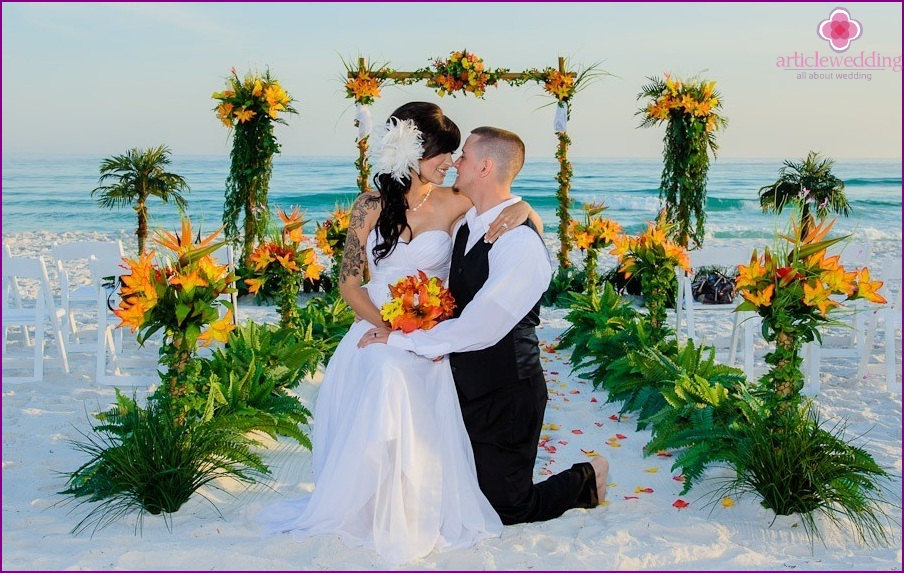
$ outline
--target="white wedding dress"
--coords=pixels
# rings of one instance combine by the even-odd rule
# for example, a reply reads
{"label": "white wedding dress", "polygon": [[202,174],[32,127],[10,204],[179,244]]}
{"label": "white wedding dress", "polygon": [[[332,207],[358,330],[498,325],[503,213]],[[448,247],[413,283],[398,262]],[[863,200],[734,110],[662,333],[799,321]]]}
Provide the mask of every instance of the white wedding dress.
{"label": "white wedding dress", "polygon": [[[326,370],[316,403],[313,425],[313,463],[315,490],[311,496],[270,506],[254,518],[270,533],[291,531],[298,539],[320,534],[337,534],[347,545],[371,545],[386,561],[397,564],[427,555],[432,551],[468,547],[480,539],[501,535],[502,523],[478,486],[473,454],[463,421],[448,360],[436,362],[381,343],[357,349],[357,342],[372,325],[364,320],[354,324],[339,345]],[[365,286],[378,309],[389,297],[389,285],[422,269],[428,276],[448,277],[452,240],[444,230],[422,232],[409,243],[399,242],[392,253],[375,265],[372,253],[377,234],[371,231],[366,243],[371,281]]]}

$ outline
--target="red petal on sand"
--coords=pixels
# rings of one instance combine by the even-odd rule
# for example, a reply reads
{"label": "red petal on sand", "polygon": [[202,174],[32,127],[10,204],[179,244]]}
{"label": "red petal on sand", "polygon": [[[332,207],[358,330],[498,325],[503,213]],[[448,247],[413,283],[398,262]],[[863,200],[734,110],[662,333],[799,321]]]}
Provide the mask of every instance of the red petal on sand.
{"label": "red petal on sand", "polygon": [[570,394],[574,395],[575,394],[580,394],[580,391],[575,389],[574,389],[570,391]]}
{"label": "red petal on sand", "polygon": [[672,457],[672,454],[668,452],[664,451],[661,451],[656,453],[656,455],[660,457]]}
{"label": "red petal on sand", "polygon": [[546,352],[548,352],[552,353],[556,351],[556,345],[554,344],[548,344],[550,345],[546,345],[543,347]]}
{"label": "red petal on sand", "polygon": [[677,475],[672,477],[673,480],[681,483],[685,482],[685,477],[682,475]]}
{"label": "red petal on sand", "polygon": [[623,496],[625,500],[636,500],[640,498],[637,496]]}
{"label": "red petal on sand", "polygon": [[551,454],[555,454],[557,451],[556,447],[555,446],[547,445],[548,446],[544,446],[544,448],[547,452]]}
{"label": "red petal on sand", "polygon": [[647,487],[646,488],[636,487],[635,489],[635,493],[654,493],[654,489]]}
{"label": "red petal on sand", "polygon": [[603,424],[599,422],[595,422],[594,424],[598,427],[602,427]]}
{"label": "red petal on sand", "polygon": [[615,421],[619,421],[619,416],[615,414],[609,416],[609,419]]}
{"label": "red petal on sand", "polygon": [[568,443],[568,441],[564,440],[560,440],[557,442],[561,445],[567,445]]}
{"label": "red petal on sand", "polygon": [[592,403],[597,403],[598,401],[596,397],[592,397],[590,401]]}
{"label": "red petal on sand", "polygon": [[678,509],[682,509],[688,507],[689,503],[681,499],[677,499],[672,505],[674,507]]}
{"label": "red petal on sand", "polygon": [[550,371],[550,374],[553,375],[559,375],[559,372],[557,371]]}
{"label": "red petal on sand", "polygon": [[616,434],[616,438],[621,439],[625,439],[628,437],[622,434]]}
{"label": "red petal on sand", "polygon": [[574,434],[579,435],[583,434],[583,431],[579,429],[573,429],[572,432]]}

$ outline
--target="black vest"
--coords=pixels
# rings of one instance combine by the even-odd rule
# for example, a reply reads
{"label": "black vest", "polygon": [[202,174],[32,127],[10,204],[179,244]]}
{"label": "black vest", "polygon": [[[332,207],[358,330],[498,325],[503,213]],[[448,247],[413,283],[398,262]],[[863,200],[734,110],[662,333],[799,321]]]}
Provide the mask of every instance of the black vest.
{"label": "black vest", "polygon": [[[455,382],[461,394],[470,401],[501,388],[542,375],[539,346],[535,328],[539,323],[540,300],[518,324],[497,343],[485,349],[451,354],[450,360]],[[449,287],[456,304],[453,317],[458,317],[487,280],[489,272],[488,254],[493,244],[480,240],[468,253],[464,253],[469,235],[468,225],[464,223],[457,233],[452,254]],[[536,232],[536,227],[528,220],[524,223]]]}

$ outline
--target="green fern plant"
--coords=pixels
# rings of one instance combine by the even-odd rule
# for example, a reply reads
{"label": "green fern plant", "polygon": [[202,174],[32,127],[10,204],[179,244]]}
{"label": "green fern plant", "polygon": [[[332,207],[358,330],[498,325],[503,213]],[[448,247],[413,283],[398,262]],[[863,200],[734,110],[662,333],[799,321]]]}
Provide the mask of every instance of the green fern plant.
{"label": "green fern plant", "polygon": [[67,487],[59,493],[78,500],[78,505],[97,503],[71,531],[76,534],[93,527],[94,532],[131,513],[137,513],[136,531],[140,530],[145,514],[163,515],[168,528],[172,527],[171,516],[195,493],[205,486],[216,487],[215,480],[226,477],[249,484],[270,472],[252,448],[257,443],[224,424],[177,424],[174,411],[165,400],[150,399],[146,408],[139,407],[134,399],[122,398],[117,391],[118,409],[95,428],[93,434],[83,433],[84,441],[71,441],[73,447],[89,456],[90,460],[68,475]]}
{"label": "green fern plant", "polygon": [[638,342],[638,330],[643,328],[638,318],[638,312],[622,299],[610,284],[604,284],[601,292],[592,291],[585,294],[572,292],[568,294],[570,310],[566,318],[572,325],[564,331],[558,347],[562,349],[573,348],[571,359],[573,372],[578,372],[580,377],[591,381],[595,389],[603,385],[607,379],[607,369],[612,361],[624,355],[627,348],[634,347]]}
{"label": "green fern plant", "polygon": [[305,340],[317,342],[324,366],[328,363],[343,336],[348,332],[355,319],[355,313],[335,290],[323,296],[310,299],[300,311],[299,325],[300,323],[299,335]]}
{"label": "green fern plant", "polygon": [[660,386],[661,408],[641,422],[652,427],[651,439],[645,447],[646,456],[665,450],[677,452],[672,469],[681,471],[685,479],[683,493],[687,493],[708,467],[717,462],[724,461],[733,445],[733,430],[741,416],[739,393],[744,395],[746,379],[742,370],[714,362],[714,349],[707,346],[696,346],[690,340],[673,359],[654,349],[641,351],[647,358],[646,365],[653,372],[651,376],[669,380]]}

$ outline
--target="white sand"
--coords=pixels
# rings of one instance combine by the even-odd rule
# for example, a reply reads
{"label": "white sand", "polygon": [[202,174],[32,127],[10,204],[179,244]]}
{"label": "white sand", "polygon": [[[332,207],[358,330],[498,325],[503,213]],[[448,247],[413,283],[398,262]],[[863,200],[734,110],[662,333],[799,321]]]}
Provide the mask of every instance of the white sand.
{"label": "white sand", "polygon": [[[797,516],[778,517],[760,507],[756,498],[736,499],[732,507],[709,503],[715,480],[701,482],[688,496],[678,496],[682,485],[672,479],[670,458],[642,456],[650,432],[636,432],[634,416],[614,422],[618,407],[570,372],[568,352],[543,352],[550,392],[546,421],[558,428],[545,431],[556,453],[540,450],[536,476],[587,460],[581,449],[602,452],[612,465],[608,505],[590,510],[571,510],[555,521],[507,527],[501,538],[484,541],[467,550],[434,554],[403,567],[409,569],[766,570],[902,570],[901,526],[893,527],[889,546],[868,548],[820,519],[825,543],[810,543]],[[283,439],[266,453],[273,472],[272,480],[248,489],[226,483],[223,490],[203,490],[216,507],[197,494],[173,516],[171,532],[160,517],[147,516],[138,535],[133,515],[95,533],[69,534],[86,510],[60,505],[66,474],[79,467],[86,459],[67,443],[89,429],[89,414],[111,403],[114,388],[94,385],[94,354],[71,354],[72,373],[66,376],[49,358],[43,383],[3,386],[3,484],[2,569],[62,570],[67,569],[230,570],[313,569],[383,569],[387,567],[371,549],[345,547],[339,539],[330,535],[296,543],[287,536],[262,538],[247,516],[264,504],[311,489],[311,454]],[[895,491],[901,487],[901,398],[885,392],[884,379],[877,375],[858,380],[851,360],[823,360],[819,405],[823,418],[830,422],[847,420],[850,435],[883,465],[896,474]],[[2,237],[15,254],[48,254],[50,242],[88,238],[89,233],[21,233]],[[562,310],[543,309],[540,339],[548,345],[568,326]],[[240,310],[241,320],[276,321],[275,309],[246,303]],[[711,337],[730,327],[720,312],[701,318],[701,330]],[[298,394],[309,407],[314,405],[320,376],[299,386]],[[672,504],[680,498],[691,505],[678,511]],[[725,477],[727,471],[715,469],[707,477]],[[635,488],[651,488],[653,493],[635,493]],[[900,508],[888,510],[900,519]],[[877,342],[875,360],[882,360]],[[900,251],[883,255],[900,257]]]}

